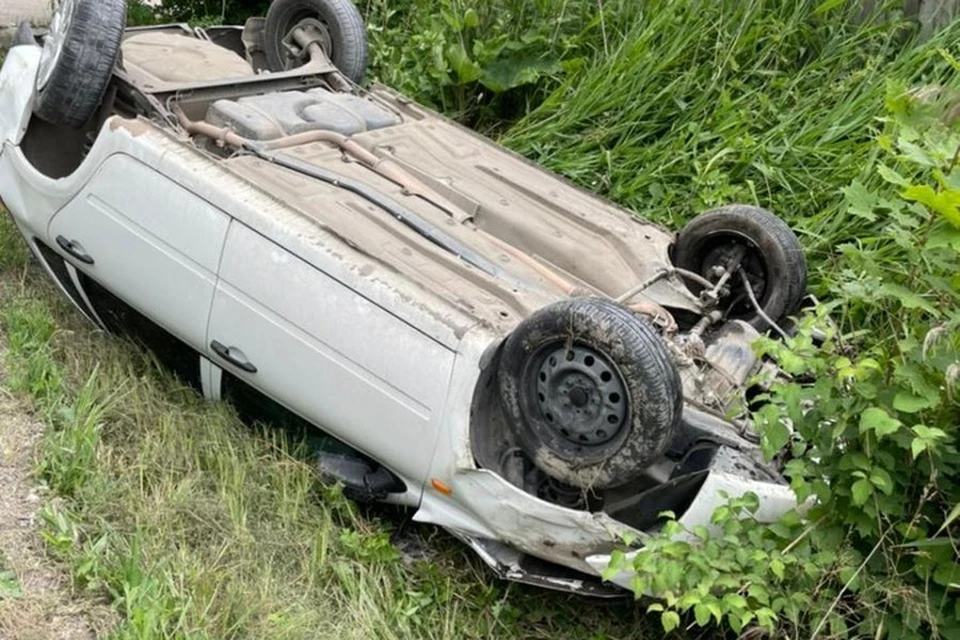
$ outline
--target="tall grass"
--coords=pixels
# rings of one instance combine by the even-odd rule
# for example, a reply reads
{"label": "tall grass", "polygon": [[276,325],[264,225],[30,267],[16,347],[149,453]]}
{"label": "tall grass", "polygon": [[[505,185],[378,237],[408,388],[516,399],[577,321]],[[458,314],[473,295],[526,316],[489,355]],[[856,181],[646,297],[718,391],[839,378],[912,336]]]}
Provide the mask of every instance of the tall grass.
{"label": "tall grass", "polygon": [[[802,235],[814,268],[817,288],[837,265],[832,247],[855,232],[842,214],[843,190],[855,179],[872,180],[876,150],[871,141],[884,128],[881,119],[888,90],[954,82],[954,71],[939,49],[956,52],[959,29],[955,24],[924,44],[912,41],[917,29],[896,10],[903,3],[891,2],[873,14],[863,14],[861,2],[824,2],[820,0],[643,0],[536,0],[427,1],[367,0],[361,4],[371,28],[373,75],[485,131],[502,132],[501,142],[592,190],[607,196],[648,218],[678,226],[704,209],[736,201],[760,204],[785,217]],[[456,68],[463,57],[478,65],[530,65],[533,81],[497,93]]]}
{"label": "tall grass", "polygon": [[873,180],[876,156],[873,138],[884,129],[880,120],[888,93],[922,85],[955,83],[955,72],[939,49],[956,50],[960,29],[956,24],[931,41],[918,46],[908,41],[909,30],[890,13],[866,23],[853,22],[851,4],[827,10],[832,3],[798,0],[720,0],[713,2],[649,1],[608,55],[598,55],[581,71],[572,75],[540,106],[503,136],[504,144],[656,221],[679,225],[704,209],[738,201],[766,206],[786,218],[801,235],[816,274],[814,285],[819,288],[839,265],[833,249],[839,241],[871,231],[844,216],[842,190],[855,179]]}

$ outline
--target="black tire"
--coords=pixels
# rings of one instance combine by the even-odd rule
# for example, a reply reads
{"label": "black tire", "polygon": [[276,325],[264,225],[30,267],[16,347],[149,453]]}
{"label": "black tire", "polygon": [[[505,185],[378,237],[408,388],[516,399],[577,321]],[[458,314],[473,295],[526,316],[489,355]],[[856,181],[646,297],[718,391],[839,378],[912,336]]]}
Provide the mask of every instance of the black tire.
{"label": "black tire", "polygon": [[[799,308],[806,291],[807,267],[802,248],[796,236],[784,222],[773,214],[761,208],[744,205],[732,205],[701,214],[687,225],[679,235],[674,248],[674,263],[677,267],[692,271],[712,281],[718,279],[711,271],[715,265],[722,264],[725,252],[738,245],[746,247],[742,265],[749,279],[760,306],[768,317],[775,322],[779,322]],[[745,320],[761,331],[770,330],[768,324],[755,310],[738,273],[730,282],[731,297],[725,307],[729,318]],[[690,285],[697,293],[700,287]]]}
{"label": "black tire", "polygon": [[356,6],[349,0],[275,0],[268,10],[265,25],[265,51],[269,68],[275,72],[287,70],[299,65],[291,60],[284,42],[290,32],[305,19],[319,20],[326,28],[329,41],[324,47],[325,52],[339,70],[354,82],[360,83],[364,76],[367,64],[367,37],[363,20]]}
{"label": "black tire", "polygon": [[667,349],[651,325],[631,311],[609,300],[583,297],[566,300],[542,309],[520,324],[505,342],[498,371],[500,396],[506,416],[515,429],[522,449],[543,472],[557,480],[582,489],[602,489],[627,483],[637,477],[668,448],[682,412],[682,388],[678,371]]}
{"label": "black tire", "polygon": [[[44,45],[44,56],[51,56],[46,73],[42,67],[38,79],[38,90],[34,111],[37,116],[53,124],[81,128],[94,116],[102,100],[116,64],[126,23],[126,0],[61,0]],[[59,55],[54,55],[54,49],[59,41]],[[57,15],[62,21],[57,24]]]}

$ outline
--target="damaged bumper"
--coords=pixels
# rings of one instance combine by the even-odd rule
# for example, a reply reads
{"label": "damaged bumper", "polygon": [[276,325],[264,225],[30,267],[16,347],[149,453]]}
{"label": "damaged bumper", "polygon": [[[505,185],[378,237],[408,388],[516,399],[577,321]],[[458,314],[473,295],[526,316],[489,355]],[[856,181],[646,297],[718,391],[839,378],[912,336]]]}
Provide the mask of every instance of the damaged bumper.
{"label": "damaged bumper", "polygon": [[[622,536],[629,533],[641,540],[655,530],[641,531],[625,525],[605,513],[590,513],[567,509],[529,496],[493,474],[481,470],[461,475],[453,491],[462,500],[477,504],[497,503],[500,507],[483,510],[494,517],[485,518],[482,527],[461,528],[446,526],[452,533],[471,547],[500,578],[553,590],[605,598],[625,596],[630,585],[631,574],[624,571],[605,584],[600,577],[610,564],[612,551],[621,545]],[[758,495],[760,506],[755,516],[760,522],[773,522],[798,505],[795,496],[787,485],[771,481],[746,478],[752,471],[746,468],[744,456],[720,454],[705,477],[697,494],[678,520],[688,531],[699,525],[710,527],[714,511],[729,500],[750,492]],[[432,498],[427,498],[417,520],[430,520]],[[449,507],[434,506],[449,514]],[[636,557],[635,551],[626,558]]]}

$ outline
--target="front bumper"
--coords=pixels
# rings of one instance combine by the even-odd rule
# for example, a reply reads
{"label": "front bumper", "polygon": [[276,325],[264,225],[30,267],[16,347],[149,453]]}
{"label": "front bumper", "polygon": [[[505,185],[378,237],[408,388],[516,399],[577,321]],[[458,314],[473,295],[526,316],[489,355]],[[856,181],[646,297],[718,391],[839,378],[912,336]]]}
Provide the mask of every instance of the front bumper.
{"label": "front bumper", "polygon": [[[434,495],[426,494],[417,519],[441,524],[473,549],[501,578],[550,589],[598,597],[627,596],[632,574],[623,572],[604,584],[600,577],[610,564],[613,550],[623,547],[623,537],[629,534],[641,541],[654,533],[635,530],[606,514],[571,510],[544,501],[525,493],[489,471],[477,470],[458,475],[454,482],[453,496],[458,508]],[[760,479],[749,479],[749,469],[739,468],[746,458],[738,456],[719,456],[696,495],[678,520],[687,531],[701,524],[712,530],[711,519],[714,511],[729,500],[751,492],[758,496],[760,506],[754,517],[761,522],[773,522],[798,505],[795,496],[786,484]]]}

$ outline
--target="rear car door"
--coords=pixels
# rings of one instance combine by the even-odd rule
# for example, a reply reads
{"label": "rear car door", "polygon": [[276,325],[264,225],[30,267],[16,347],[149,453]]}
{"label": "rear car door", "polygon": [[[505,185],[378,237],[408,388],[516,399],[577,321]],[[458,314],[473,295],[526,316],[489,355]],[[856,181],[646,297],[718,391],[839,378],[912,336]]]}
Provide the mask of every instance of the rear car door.
{"label": "rear car door", "polygon": [[114,155],[107,159],[79,194],[54,216],[49,227],[49,242],[75,269],[197,352],[204,353],[209,312],[216,281],[216,275],[229,222],[227,215],[204,200],[134,158],[124,155]]}
{"label": "rear car door", "polygon": [[234,220],[229,230],[213,304],[208,335],[215,363],[305,419],[371,457],[405,479],[419,484],[424,481],[432,458],[455,353],[284,248]]}

